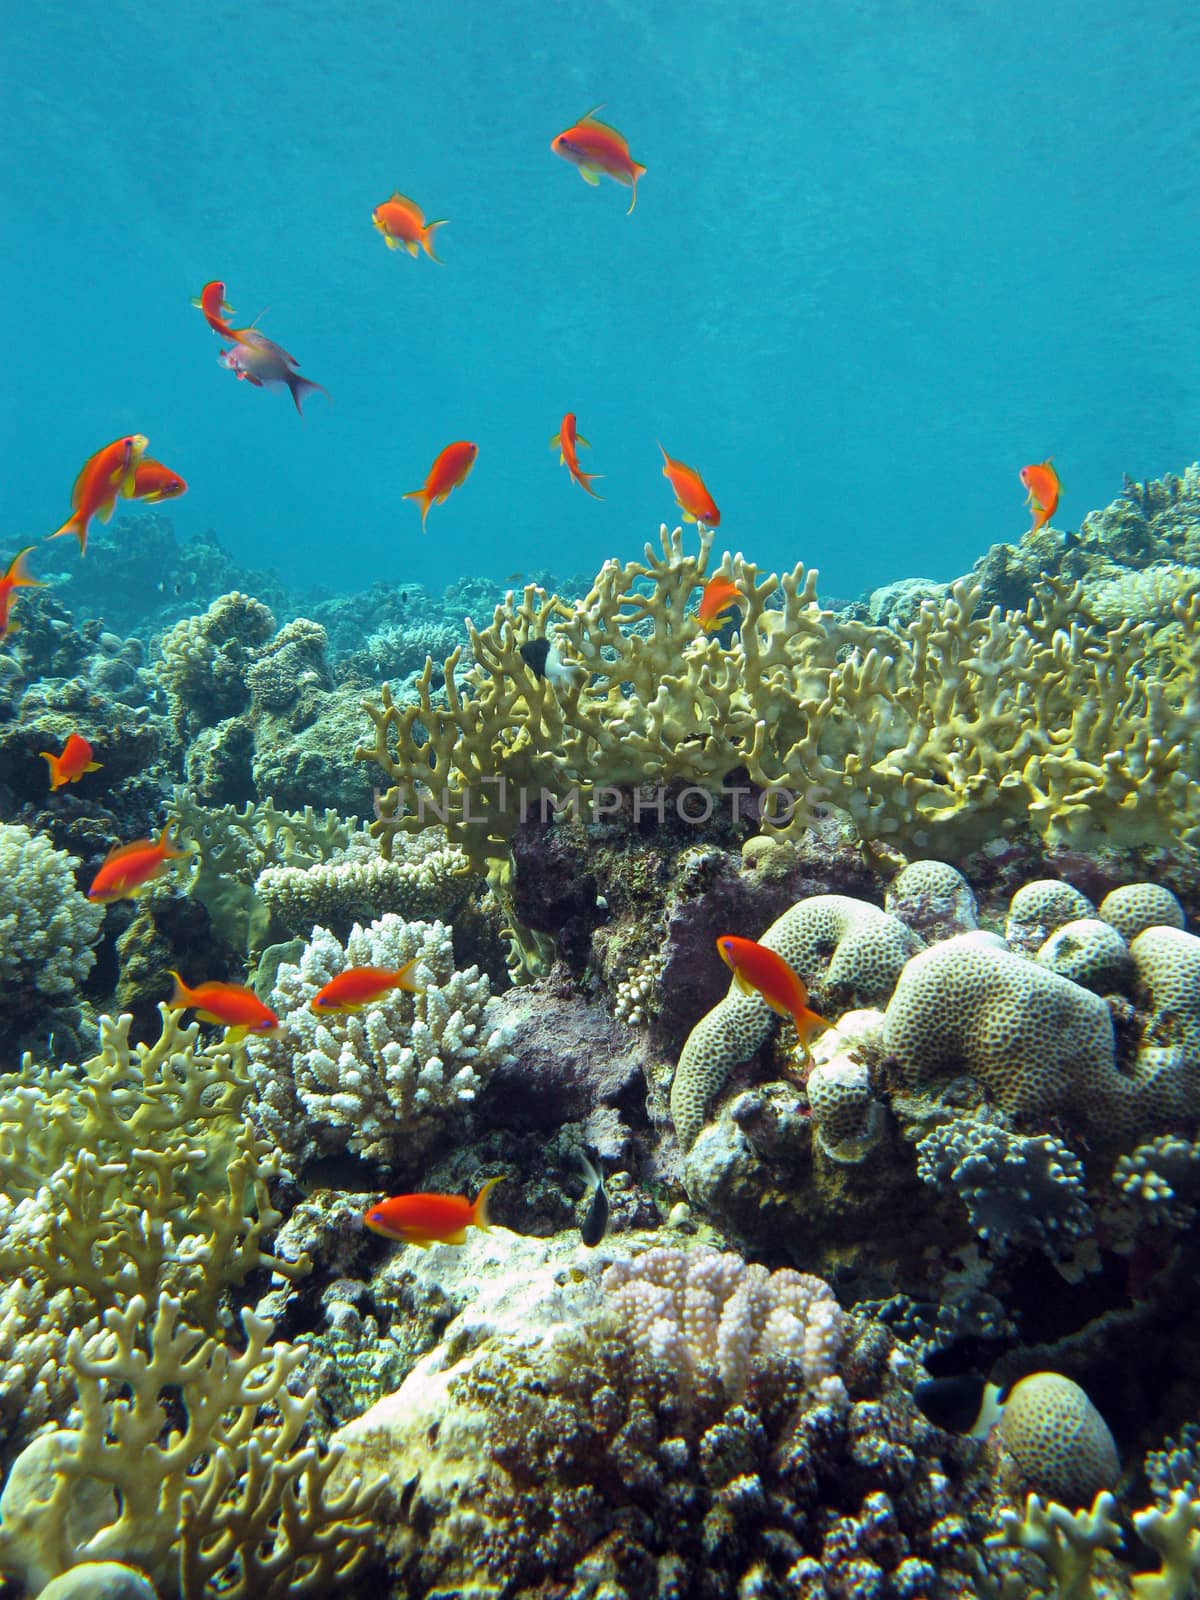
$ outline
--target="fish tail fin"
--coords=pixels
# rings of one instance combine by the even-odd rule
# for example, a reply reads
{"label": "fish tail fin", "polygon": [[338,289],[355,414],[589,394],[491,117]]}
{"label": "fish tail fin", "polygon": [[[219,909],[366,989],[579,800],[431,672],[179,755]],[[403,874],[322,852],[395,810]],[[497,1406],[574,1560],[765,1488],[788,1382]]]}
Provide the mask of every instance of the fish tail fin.
{"label": "fish tail fin", "polygon": [[89,761],[82,770],[85,772],[90,772],[102,769],[103,764],[95,761]]}
{"label": "fish tail fin", "polygon": [[632,193],[631,202],[626,215],[631,214],[636,204],[638,179],[646,173],[647,168],[639,163],[633,161],[631,183]]}
{"label": "fish tail fin", "polygon": [[417,502],[421,510],[421,517],[422,531],[424,531],[427,514],[431,503],[431,497],[427,489],[423,488],[419,490],[407,492],[402,495],[402,499],[411,499]]}
{"label": "fish tail fin", "polygon": [[85,554],[87,539],[87,521],[80,512],[75,511],[62,526],[47,538],[52,539],[72,534],[78,537],[81,557]]}
{"label": "fish tail fin", "polygon": [[50,774],[50,787],[52,791],[62,786],[66,781],[61,774],[60,764],[58,755],[50,752],[38,752],[39,756],[48,762]]}
{"label": "fish tail fin", "polygon": [[445,225],[448,219],[438,219],[425,224],[421,234],[421,245],[429,258],[442,265],[441,258],[436,255],[433,246],[434,241],[433,236],[435,230]]}
{"label": "fish tail fin", "polygon": [[486,1181],[480,1190],[472,1206],[472,1223],[486,1232],[489,1226],[488,1209],[488,1197],[495,1186],[503,1180],[504,1174],[499,1174]]}
{"label": "fish tail fin", "polygon": [[414,956],[395,973],[395,983],[397,987],[416,994],[424,994],[426,990],[425,986],[418,983],[409,976],[422,957]]}
{"label": "fish tail fin", "polygon": [[304,416],[301,400],[302,396],[313,391],[321,392],[331,399],[328,392],[323,386],[296,373],[292,373],[287,376],[286,381],[298,414]]}
{"label": "fish tail fin", "polygon": [[158,848],[162,851],[164,860],[171,859],[180,859],[191,856],[193,852],[190,847],[178,847],[170,840],[170,824],[165,824],[158,840]]}
{"label": "fish tail fin", "polygon": [[173,969],[168,969],[168,975],[174,979],[174,986],[171,998],[167,1003],[171,1009],[186,1009],[191,1005],[190,991],[178,972]]}
{"label": "fish tail fin", "polygon": [[591,486],[592,482],[603,477],[603,474],[589,473],[579,470],[578,475],[578,481],[587,493],[598,500],[603,500],[604,497],[599,495]]}
{"label": "fish tail fin", "polygon": [[5,575],[10,588],[33,586],[47,586],[44,581],[33,578],[29,573],[27,559],[34,546],[28,546],[19,551],[11,563]]}

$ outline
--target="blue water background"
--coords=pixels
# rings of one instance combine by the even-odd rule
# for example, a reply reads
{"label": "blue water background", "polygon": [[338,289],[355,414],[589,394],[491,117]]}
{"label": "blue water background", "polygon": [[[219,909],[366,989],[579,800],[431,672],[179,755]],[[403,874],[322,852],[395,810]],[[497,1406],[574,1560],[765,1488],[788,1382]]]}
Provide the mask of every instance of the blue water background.
{"label": "blue water background", "polygon": [[[1182,468],[1200,440],[1200,12],[1185,3],[840,3],[380,3],[168,4],[131,0],[35,6],[4,0],[3,192],[5,553],[59,526],[81,460],[121,431],[138,429],[191,489],[171,510],[182,538],[210,526],[246,564],[276,563],[292,582],[349,590],[379,577],[439,585],[464,572],[593,571],[607,556],[631,556],[674,513],[654,439],[702,471],[724,514],[719,540],[765,566],[818,565],[825,593],[849,595],[901,575],[951,576],[1028,525],[1018,467],[1053,454],[1065,484],[1059,526],[1114,497],[1123,480]],[[269,305],[262,324],[332,396],[311,396],[302,422],[285,392],[235,383],[190,297],[211,277],[225,278],[241,324]],[[615,184],[592,189],[548,148],[552,137],[598,101],[648,169],[633,216]],[[387,251],[369,214],[397,186],[449,224],[438,240],[445,266]],[[418,486],[439,447],[463,436],[481,449],[472,479],[420,528],[401,492]],[[592,442],[602,506],[571,484],[546,442],[568,408]]]}

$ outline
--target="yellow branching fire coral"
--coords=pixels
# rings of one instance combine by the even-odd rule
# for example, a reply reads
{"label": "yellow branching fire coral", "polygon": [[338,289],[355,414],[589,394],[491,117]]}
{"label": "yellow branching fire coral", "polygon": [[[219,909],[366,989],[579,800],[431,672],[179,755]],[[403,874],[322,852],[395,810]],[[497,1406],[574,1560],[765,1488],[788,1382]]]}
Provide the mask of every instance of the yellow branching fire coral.
{"label": "yellow branching fire coral", "polygon": [[[982,587],[962,579],[943,602],[925,601],[909,626],[895,631],[821,609],[813,570],[764,577],[740,556],[725,556],[717,570],[737,584],[745,598],[740,636],[727,646],[701,630],[690,605],[706,574],[711,534],[703,530],[697,555],[684,554],[681,533],[666,531],[641,562],[606,562],[587,597],[572,607],[534,587],[507,599],[484,630],[468,627],[475,663],[462,674],[457,650],[445,664],[445,704],[434,690],[432,662],[419,681],[417,701],[397,705],[385,685],[379,705],[368,704],[376,741],[356,754],[379,763],[391,781],[374,828],[388,854],[395,835],[442,820],[478,868],[503,855],[523,816],[542,808],[544,794],[585,804],[600,790],[684,781],[714,794],[741,772],[755,788],[788,790],[778,825],[796,831],[824,804],[845,809],[865,839],[886,837],[919,850],[936,836],[943,851],[970,849],[1000,833],[1027,827],[1047,842],[1139,844],[1200,837],[1200,592],[1175,600],[1173,660],[1187,664],[1167,685],[1156,676],[1149,623],[1104,627],[1088,610],[1082,586],[1044,581],[1023,611],[974,613]],[[539,670],[521,650],[544,639],[555,670]]]}

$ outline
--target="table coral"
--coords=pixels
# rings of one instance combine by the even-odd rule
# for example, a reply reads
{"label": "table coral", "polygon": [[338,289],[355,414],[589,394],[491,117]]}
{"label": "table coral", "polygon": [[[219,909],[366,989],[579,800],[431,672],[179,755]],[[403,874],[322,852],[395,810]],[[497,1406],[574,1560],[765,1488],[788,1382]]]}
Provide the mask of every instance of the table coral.
{"label": "table coral", "polygon": [[[356,924],[343,944],[324,928],[316,928],[299,961],[279,966],[269,1001],[281,1020],[280,1034],[250,1041],[250,1064],[258,1092],[257,1117],[273,1141],[296,1163],[346,1148],[390,1166],[394,1173],[410,1171],[455,1115],[470,1106],[496,1066],[507,1059],[506,1034],[497,1024],[488,979],[474,967],[456,971],[450,930],[441,923],[408,922],[389,914],[364,929]],[[316,1015],[309,1005],[316,991],[349,965],[400,968],[410,961],[422,993],[396,990],[361,1013]]]}

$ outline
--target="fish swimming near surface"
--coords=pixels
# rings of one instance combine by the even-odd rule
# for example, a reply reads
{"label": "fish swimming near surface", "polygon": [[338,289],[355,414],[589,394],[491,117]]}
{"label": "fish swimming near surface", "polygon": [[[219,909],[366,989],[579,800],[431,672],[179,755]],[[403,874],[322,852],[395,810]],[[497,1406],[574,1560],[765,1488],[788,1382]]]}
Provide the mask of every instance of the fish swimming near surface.
{"label": "fish swimming near surface", "polygon": [[718,575],[709,579],[703,589],[697,615],[701,629],[707,633],[718,631],[728,619],[726,614],[732,607],[746,605],[746,597],[732,581]]}
{"label": "fish swimming near surface", "polygon": [[1037,532],[1054,514],[1058,506],[1061,489],[1061,485],[1051,457],[1044,462],[1023,467],[1019,475],[1022,484],[1028,492],[1029,498],[1027,504],[1032,510],[1033,518],[1030,533]]}
{"label": "fish swimming near surface", "polygon": [[591,1190],[591,1200],[580,1228],[581,1242],[589,1248],[597,1246],[605,1236],[610,1218],[610,1205],[602,1174],[592,1162],[584,1149],[579,1148],[576,1153],[585,1178]]}
{"label": "fish swimming near surface", "polygon": [[812,1039],[829,1025],[825,1020],[809,1009],[806,985],[787,961],[776,952],[757,942],[736,936],[726,935],[718,938],[716,944],[721,957],[733,972],[736,985],[745,994],[757,993],[772,1011],[793,1021],[806,1057]]}
{"label": "fish swimming near surface", "polygon": [[648,169],[631,157],[627,140],[619,131],[598,119],[595,114],[603,106],[597,105],[550,142],[554,153],[576,165],[585,181],[594,186],[598,185],[601,174],[633,190],[627,214],[631,213],[636,203],[638,180]]}
{"label": "fish swimming near surface", "polygon": [[659,442],[664,462],[663,475],[670,482],[676,502],[682,510],[684,522],[699,522],[714,528],[720,524],[720,512],[698,472],[693,468],[670,457]]}
{"label": "fish swimming near surface", "polygon": [[278,1016],[259,999],[251,988],[226,982],[209,981],[190,988],[176,971],[170,969],[170,975],[174,980],[174,990],[168,1005],[172,1010],[193,1009],[198,1019],[223,1025],[234,1040],[252,1033],[259,1035],[277,1031],[279,1024]]}
{"label": "fish swimming near surface", "polygon": [[15,591],[21,588],[35,586],[47,586],[42,582],[32,577],[28,570],[27,559],[34,546],[28,546],[18,552],[0,580],[0,640],[18,629],[19,625],[11,614],[16,598]]}
{"label": "fish swimming near surface", "polygon": [[72,516],[48,538],[56,538],[71,534],[78,537],[81,557],[85,553],[89,523],[95,515],[106,524],[111,517],[119,494],[128,496],[148,442],[144,435],[124,435],[98,451],[85,462],[74,483],[71,495]]}
{"label": "fish swimming near surface", "polygon": [[303,415],[302,396],[317,390],[330,398],[328,392],[322,385],[304,377],[296,370],[298,363],[288,352],[255,327],[232,331],[232,337],[236,342],[218,355],[218,363],[235,373],[239,381],[246,381],[257,387],[278,384],[286,384],[298,413]]}
{"label": "fish swimming near surface", "polygon": [[191,304],[201,310],[211,330],[223,338],[234,340],[238,337],[228,319],[234,315],[233,308],[224,300],[226,284],[219,280],[212,280],[204,285],[200,295],[192,299]]}
{"label": "fish swimming near surface", "polygon": [[376,207],[372,213],[372,222],[384,238],[389,250],[405,249],[414,259],[422,248],[429,258],[440,263],[433,248],[434,230],[444,226],[447,219],[426,221],[423,211],[416,203],[396,190],[389,199]]}
{"label": "fish swimming near surface", "polygon": [[426,1248],[434,1243],[459,1244],[466,1243],[466,1229],[472,1225],[487,1231],[488,1225],[487,1203],[490,1192],[502,1179],[502,1174],[487,1180],[472,1203],[460,1196],[423,1193],[406,1194],[382,1200],[364,1214],[364,1223],[371,1230],[388,1238]]}
{"label": "fish swimming near surface", "polygon": [[156,460],[144,457],[138,465],[126,493],[130,498],[152,504],[165,500],[176,498],[186,492],[188,486],[181,476]]}
{"label": "fish swimming near surface", "polygon": [[158,840],[144,838],[113,847],[98,870],[88,891],[88,898],[96,903],[107,904],[136,895],[144,886],[161,876],[173,860],[186,858],[192,854],[191,850],[176,848],[170,841],[168,827],[164,827]]}
{"label": "fish swimming near surface", "polygon": [[37,753],[48,762],[50,771],[50,787],[52,791],[78,780],[86,773],[100,770],[102,764],[93,760],[93,749],[89,742],[76,732],[72,732],[68,737],[60,754],[42,751]]}
{"label": "fish swimming near surface", "polygon": [[424,988],[409,975],[421,957],[415,957],[398,970],[367,966],[347,968],[319,989],[310,1002],[310,1007],[314,1012],[333,1013],[350,1013],[359,1011],[367,1005],[383,998],[395,989],[424,994]]}
{"label": "fish swimming near surface", "polygon": [[604,475],[584,472],[579,466],[577,452],[579,446],[590,448],[588,441],[578,434],[575,414],[567,413],[563,417],[559,432],[550,439],[551,448],[559,450],[559,462],[567,466],[569,474],[589,495],[599,500],[604,499],[591,488],[592,482]]}
{"label": "fish swimming near surface", "polygon": [[430,505],[443,503],[454,489],[463,483],[474,465],[478,452],[477,445],[468,441],[455,441],[443,448],[436,458],[421,489],[405,493],[402,498],[415,500],[421,508],[421,522],[423,531]]}

